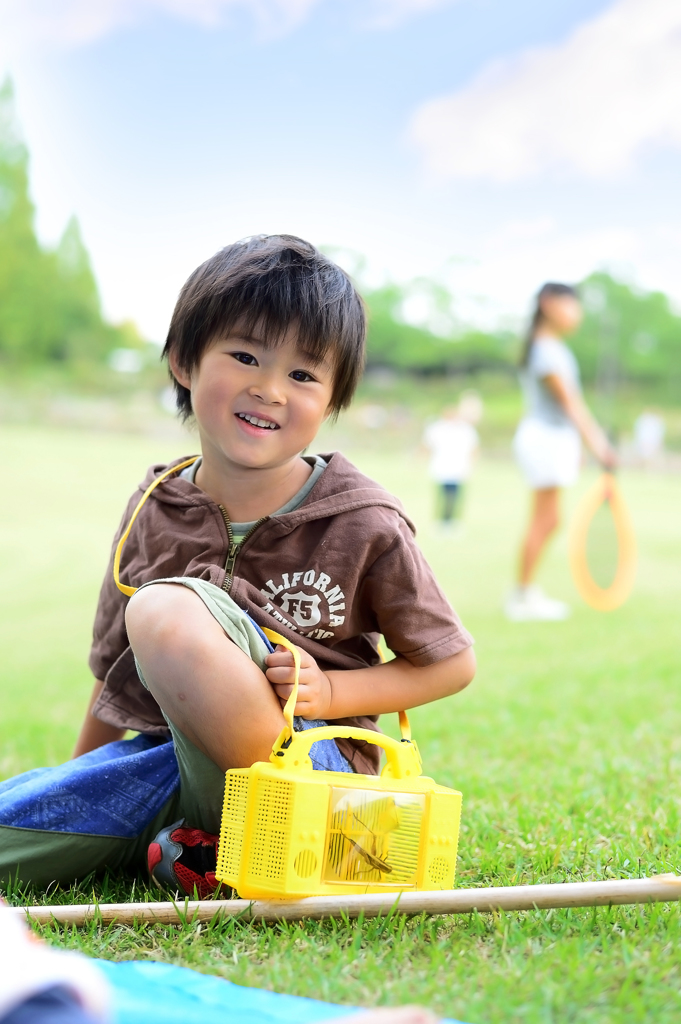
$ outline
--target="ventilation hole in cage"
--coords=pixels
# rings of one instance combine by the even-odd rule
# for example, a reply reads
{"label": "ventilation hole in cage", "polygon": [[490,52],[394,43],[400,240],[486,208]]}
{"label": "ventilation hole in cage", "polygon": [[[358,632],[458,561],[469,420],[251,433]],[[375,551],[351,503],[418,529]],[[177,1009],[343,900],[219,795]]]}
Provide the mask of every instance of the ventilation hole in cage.
{"label": "ventilation hole in cage", "polygon": [[317,858],[314,852],[310,850],[302,850],[296,857],[294,861],[294,868],[299,877],[303,878],[307,878],[311,876],[317,867]]}
{"label": "ventilation hole in cage", "polygon": [[227,774],[226,791],[217,861],[216,876],[221,880],[227,880],[226,875],[233,879],[239,872],[243,843],[243,829],[248,791],[248,779],[242,775],[234,776]]}
{"label": "ventilation hole in cage", "polygon": [[437,885],[445,881],[449,873],[450,868],[450,864],[449,860],[443,857],[435,857],[431,863],[429,869],[429,876],[432,883]]}

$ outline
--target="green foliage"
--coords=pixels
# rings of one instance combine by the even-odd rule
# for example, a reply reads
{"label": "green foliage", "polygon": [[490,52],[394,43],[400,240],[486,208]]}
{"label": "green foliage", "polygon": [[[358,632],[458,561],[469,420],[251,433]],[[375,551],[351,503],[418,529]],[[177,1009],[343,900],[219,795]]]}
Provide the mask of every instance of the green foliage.
{"label": "green foliage", "polygon": [[588,276],[579,287],[584,302],[585,318],[580,329],[570,342],[578,358],[584,379],[598,384],[604,389],[612,388],[621,380],[662,384],[669,398],[681,397],[681,317],[671,309],[668,297],[660,292],[645,292],[615,279],[604,271]]}
{"label": "green foliage", "polygon": [[462,330],[451,316],[452,299],[441,286],[421,281],[416,283],[424,297],[430,300],[433,321],[444,329],[441,334],[426,326],[417,326],[404,320],[403,309],[406,302],[411,296],[414,285],[405,287],[392,283],[379,289],[364,291],[369,313],[368,352],[368,366],[382,366],[425,373],[466,373],[477,372],[483,369],[510,370],[512,363],[510,356],[512,338],[507,334],[488,334],[480,331]]}
{"label": "green foliage", "polygon": [[[602,393],[612,395],[623,381],[655,388],[662,400],[677,399],[681,394],[681,318],[670,307],[669,299],[662,292],[643,292],[602,272],[589,275],[580,286],[585,308],[585,318],[580,330],[570,341],[578,358],[584,381]],[[441,285],[418,280],[405,285],[390,283],[378,289],[364,291],[369,313],[368,365],[386,367],[423,374],[499,372],[514,373],[519,341],[507,332],[491,333],[468,329],[453,318],[454,299]],[[431,313],[418,325],[405,319],[405,309],[415,293],[426,299]]]}
{"label": "green foliage", "polygon": [[28,153],[17,126],[12,85],[8,78],[0,89],[0,359],[8,364],[102,362],[111,350],[123,346],[141,347],[143,343],[136,333],[108,325],[102,317],[97,286],[76,218],[71,218],[55,251],[41,247],[34,232],[34,208],[29,196]]}

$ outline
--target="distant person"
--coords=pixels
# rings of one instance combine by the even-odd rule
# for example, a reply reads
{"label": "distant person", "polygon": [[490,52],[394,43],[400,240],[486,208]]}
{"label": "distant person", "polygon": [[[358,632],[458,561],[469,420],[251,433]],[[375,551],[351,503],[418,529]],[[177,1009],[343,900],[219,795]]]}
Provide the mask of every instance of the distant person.
{"label": "distant person", "polygon": [[560,522],[560,490],[577,482],[581,458],[580,436],[603,466],[610,469],[615,463],[616,455],[605,434],[586,407],[581,391],[578,365],[574,355],[563,339],[576,330],[582,320],[582,309],[575,289],[565,284],[547,283],[539,291],[521,359],[520,379],[527,409],[514,438],[514,451],[521,469],[533,493],[531,519],[521,546],[517,583],[505,605],[506,616],[513,621],[566,619],[570,606],[547,597],[533,581],[541,555]]}
{"label": "distant person", "polygon": [[474,456],[479,446],[479,436],[475,428],[482,416],[482,402],[477,392],[463,392],[457,406],[451,406],[443,409],[439,419],[429,425],[424,432],[423,442],[431,453],[430,474],[438,486],[439,496],[438,508],[440,522],[449,528],[458,516],[463,486],[470,476]]}
{"label": "distant person", "polygon": [[652,410],[646,410],[637,417],[634,426],[634,445],[637,458],[644,466],[649,467],[655,464],[662,454],[666,429],[664,420],[658,413]]}

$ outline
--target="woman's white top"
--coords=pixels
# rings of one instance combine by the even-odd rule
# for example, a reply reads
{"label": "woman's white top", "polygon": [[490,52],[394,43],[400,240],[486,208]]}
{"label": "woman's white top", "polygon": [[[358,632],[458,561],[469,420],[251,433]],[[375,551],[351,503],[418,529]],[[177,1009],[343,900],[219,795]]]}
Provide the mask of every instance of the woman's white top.
{"label": "woman's white top", "polygon": [[526,408],[526,417],[554,426],[569,426],[574,428],[571,420],[543,380],[551,374],[560,378],[569,390],[577,392],[581,391],[579,369],[575,356],[565,343],[556,338],[537,336],[532,344],[527,364],[521,370],[520,377]]}
{"label": "woman's white top", "polygon": [[534,489],[571,486],[578,478],[581,456],[581,446],[578,430],[545,383],[545,378],[550,375],[556,375],[571,392],[581,391],[578,364],[571,350],[560,339],[539,335],[532,344],[527,364],[521,371],[520,378],[525,399],[526,411],[514,438],[514,450],[516,458],[529,486]]}

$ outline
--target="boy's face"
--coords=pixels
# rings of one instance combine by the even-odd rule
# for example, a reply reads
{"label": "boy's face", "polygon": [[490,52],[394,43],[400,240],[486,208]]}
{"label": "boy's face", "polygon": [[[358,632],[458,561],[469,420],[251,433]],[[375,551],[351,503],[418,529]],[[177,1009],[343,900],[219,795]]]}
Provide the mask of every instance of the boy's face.
{"label": "boy's face", "polygon": [[204,457],[214,457],[245,468],[268,468],[282,465],[296,456],[313,441],[322,422],[328,415],[333,386],[333,369],[325,363],[316,364],[297,347],[297,331],[290,328],[280,345],[267,349],[256,337],[247,337],[234,333],[223,339],[219,339],[206,349],[198,366],[188,375],[178,368],[171,354],[170,363],[172,371],[181,384],[191,391],[192,405],[200,435]]}

